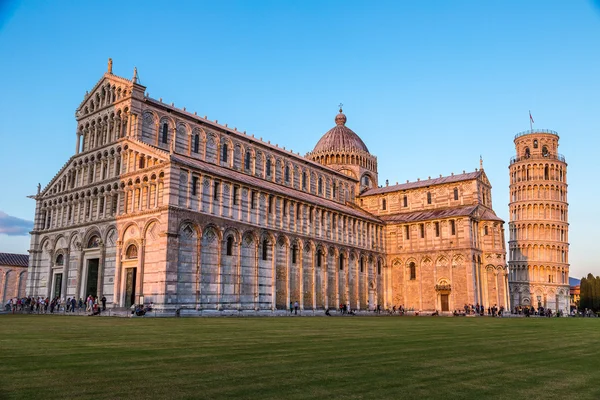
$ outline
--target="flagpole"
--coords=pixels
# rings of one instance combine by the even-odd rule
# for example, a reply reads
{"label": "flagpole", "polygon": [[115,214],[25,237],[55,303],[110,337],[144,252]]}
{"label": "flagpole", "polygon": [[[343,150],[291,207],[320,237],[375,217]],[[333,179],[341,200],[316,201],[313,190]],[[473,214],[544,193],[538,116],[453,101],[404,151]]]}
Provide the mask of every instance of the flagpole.
{"label": "flagpole", "polygon": [[534,121],[532,115],[531,116],[531,112],[529,109],[529,114],[530,126],[530,130],[533,131],[533,125]]}

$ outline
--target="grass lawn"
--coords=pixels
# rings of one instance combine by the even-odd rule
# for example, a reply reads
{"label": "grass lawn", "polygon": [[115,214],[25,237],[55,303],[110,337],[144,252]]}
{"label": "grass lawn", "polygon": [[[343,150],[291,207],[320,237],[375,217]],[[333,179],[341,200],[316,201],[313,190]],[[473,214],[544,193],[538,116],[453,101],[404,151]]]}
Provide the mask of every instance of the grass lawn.
{"label": "grass lawn", "polygon": [[600,399],[600,319],[524,319],[399,317],[295,318],[137,318],[133,319],[49,316],[1,315],[0,320],[0,399],[98,399],[189,398],[224,399],[245,398],[278,399],[545,399]]}

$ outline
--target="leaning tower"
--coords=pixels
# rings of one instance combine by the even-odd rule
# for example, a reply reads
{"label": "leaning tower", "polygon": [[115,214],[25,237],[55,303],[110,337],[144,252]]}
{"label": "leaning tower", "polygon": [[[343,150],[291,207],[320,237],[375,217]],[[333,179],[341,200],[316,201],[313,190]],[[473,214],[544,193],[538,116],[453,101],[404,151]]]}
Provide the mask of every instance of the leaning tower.
{"label": "leaning tower", "polygon": [[568,215],[567,190],[567,165],[564,157],[557,152],[559,137],[555,131],[535,129],[517,134],[514,140],[517,155],[510,160],[510,199],[509,282],[512,308],[519,306],[559,310],[565,312],[569,312]]}

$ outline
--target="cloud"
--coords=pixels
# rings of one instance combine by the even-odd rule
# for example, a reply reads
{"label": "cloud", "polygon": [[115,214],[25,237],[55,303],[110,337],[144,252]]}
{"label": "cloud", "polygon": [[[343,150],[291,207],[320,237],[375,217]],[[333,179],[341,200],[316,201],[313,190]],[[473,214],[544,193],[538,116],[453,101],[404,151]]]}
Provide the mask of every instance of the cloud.
{"label": "cloud", "polygon": [[24,236],[29,235],[29,233],[33,228],[33,222],[8,215],[0,210],[0,234],[4,234],[10,236]]}

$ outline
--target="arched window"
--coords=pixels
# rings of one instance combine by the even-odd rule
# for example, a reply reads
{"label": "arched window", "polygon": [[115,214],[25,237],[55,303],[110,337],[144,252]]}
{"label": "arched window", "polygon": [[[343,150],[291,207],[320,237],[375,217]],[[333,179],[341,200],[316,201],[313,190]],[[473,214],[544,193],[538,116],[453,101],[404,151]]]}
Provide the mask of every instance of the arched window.
{"label": "arched window", "polygon": [[194,153],[198,153],[199,151],[199,136],[197,133],[194,137],[193,149]]}
{"label": "arched window", "polygon": [[322,265],[322,252],[323,251],[319,250],[317,252],[317,267],[321,267]]}
{"label": "arched window", "polygon": [[432,202],[431,192],[427,192],[427,204],[431,204]]}
{"label": "arched window", "polygon": [[290,178],[290,171],[289,166],[286,166],[285,169],[284,174],[284,178],[285,182],[289,182]]}
{"label": "arched window", "polygon": [[63,266],[64,264],[64,256],[61,254],[60,254],[56,257],[55,264],[57,266]]}
{"label": "arched window", "polygon": [[332,196],[335,200],[337,193],[337,187],[335,183],[334,182],[332,189]]}
{"label": "arched window", "polygon": [[318,182],[318,194],[322,194],[322,179],[323,178],[319,177]]}
{"label": "arched window", "polygon": [[549,156],[549,152],[547,146],[543,146],[542,149],[542,154],[544,157],[548,157]]}
{"label": "arched window", "polygon": [[458,197],[459,195],[458,188],[454,188],[454,200],[458,200],[459,199]]}
{"label": "arched window", "polygon": [[488,226],[486,226],[488,225],[484,226],[484,235],[486,235],[487,237],[488,233]]}
{"label": "arched window", "polygon": [[344,257],[345,256],[341,255],[339,257],[339,269],[342,270],[344,269]]}
{"label": "arched window", "polygon": [[363,178],[363,185],[369,187],[370,187],[370,180],[368,176],[369,175],[364,175]]}
{"label": "arched window", "polygon": [[267,239],[264,239],[262,245],[262,260],[267,260],[268,258],[268,243]]}
{"label": "arched window", "polygon": [[96,248],[100,246],[100,239],[96,234],[89,239],[87,248]]}
{"label": "arched window", "polygon": [[250,151],[247,151],[245,155],[245,168],[246,170],[250,170],[250,168],[251,156]]}
{"label": "arched window", "polygon": [[129,259],[134,259],[138,258],[138,250],[136,245],[132,244],[130,245],[129,245],[126,251],[126,258]]}
{"label": "arched window", "polygon": [[538,148],[538,140],[534,140],[533,143],[533,148],[536,149]]}
{"label": "arched window", "polygon": [[409,265],[410,276],[410,280],[416,280],[416,266],[414,262],[411,262]]}
{"label": "arched window", "polygon": [[266,174],[267,176],[271,176],[271,160],[269,159],[267,159],[266,164]]}
{"label": "arched window", "polygon": [[544,171],[544,179],[547,180],[549,179],[549,166],[546,165]]}
{"label": "arched window", "polygon": [[228,156],[228,147],[226,143],[223,143],[222,148],[222,152],[221,161],[223,162],[227,162]]}
{"label": "arched window", "polygon": [[297,246],[294,244],[292,247],[292,264],[296,264],[297,260]]}
{"label": "arched window", "polygon": [[232,237],[231,235],[227,237],[226,250],[226,255],[228,256],[232,256],[233,254],[233,235]]}
{"label": "arched window", "polygon": [[530,150],[527,146],[525,149],[525,158],[529,158],[530,156]]}
{"label": "arched window", "polygon": [[364,272],[364,260],[361,256],[360,261],[360,271],[361,273]]}
{"label": "arched window", "polygon": [[378,275],[381,275],[381,262],[382,261],[378,260]]}
{"label": "arched window", "polygon": [[307,181],[307,176],[306,172],[303,172],[302,177],[302,189],[306,189]]}
{"label": "arched window", "polygon": [[164,143],[164,144],[168,143],[168,124],[166,123],[164,123],[162,129],[162,143]]}
{"label": "arched window", "polygon": [[450,220],[451,234],[451,235],[455,235],[456,233],[455,225],[455,221],[454,220]]}

